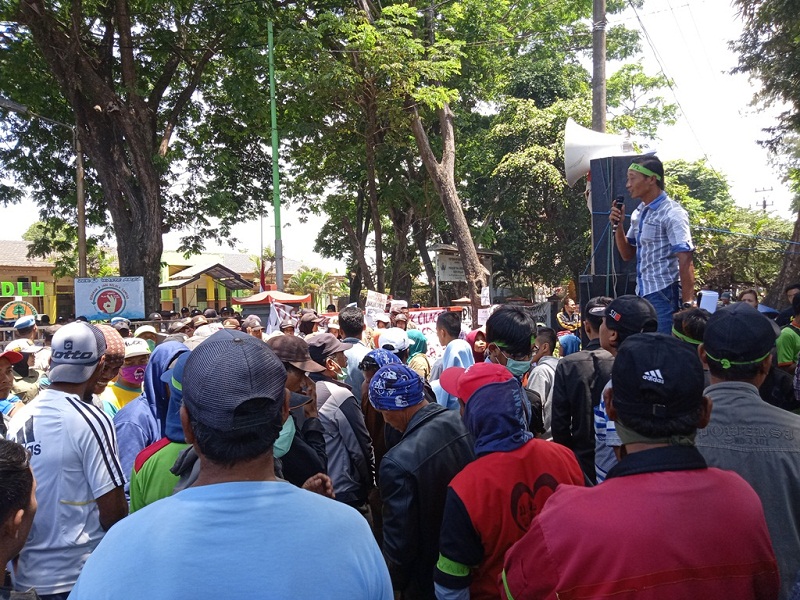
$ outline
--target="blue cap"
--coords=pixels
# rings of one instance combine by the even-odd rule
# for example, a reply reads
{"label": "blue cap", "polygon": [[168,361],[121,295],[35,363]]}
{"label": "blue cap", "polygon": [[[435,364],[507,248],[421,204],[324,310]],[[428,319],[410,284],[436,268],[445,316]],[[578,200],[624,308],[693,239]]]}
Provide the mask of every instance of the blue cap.
{"label": "blue cap", "polygon": [[18,330],[25,329],[34,326],[36,321],[34,315],[26,315],[16,320],[14,324],[14,328]]}
{"label": "blue cap", "polygon": [[183,397],[183,378],[184,366],[190,355],[190,352],[184,351],[177,358],[171,368],[163,373],[160,379],[169,386],[170,392],[170,396],[166,419],[165,420],[165,434],[171,441],[184,443],[185,439],[182,428],[179,413]]}

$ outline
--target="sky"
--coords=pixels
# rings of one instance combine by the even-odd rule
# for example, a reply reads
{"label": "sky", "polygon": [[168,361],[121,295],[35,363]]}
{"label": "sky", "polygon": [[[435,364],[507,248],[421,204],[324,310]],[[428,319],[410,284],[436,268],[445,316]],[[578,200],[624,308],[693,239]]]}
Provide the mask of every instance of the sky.
{"label": "sky", "polygon": [[[778,109],[762,110],[750,105],[757,87],[742,75],[731,75],[730,70],[736,65],[737,57],[727,44],[738,37],[742,24],[728,0],[645,0],[644,6],[637,11],[641,22],[630,9],[623,13],[609,16],[609,25],[624,23],[627,27],[643,31],[641,60],[648,76],[662,72],[675,83],[663,92],[666,100],[679,105],[680,113],[677,125],[661,128],[659,140],[651,145],[662,160],[681,159],[691,161],[705,157],[711,166],[730,181],[734,198],[740,206],[754,208],[767,198],[768,210],[786,218],[793,218],[789,208],[791,194],[769,162],[768,153],[756,143],[765,138],[764,128],[774,124]],[[314,253],[313,248],[318,229],[325,223],[326,217],[310,216],[307,223],[300,223],[299,214],[289,206],[282,210],[284,256],[330,272],[343,273],[344,265],[334,260],[324,259]],[[239,224],[234,230],[234,236],[241,241],[236,248],[208,246],[206,250],[234,252],[239,249],[258,255],[262,234],[265,244],[275,247],[272,211],[261,223],[258,218]],[[36,219],[37,211],[29,204],[23,204],[2,209],[3,217],[16,224],[12,231],[3,234],[17,240]],[[164,249],[177,249],[180,234],[172,233],[165,236]],[[611,63],[608,67],[609,74],[621,65]]]}

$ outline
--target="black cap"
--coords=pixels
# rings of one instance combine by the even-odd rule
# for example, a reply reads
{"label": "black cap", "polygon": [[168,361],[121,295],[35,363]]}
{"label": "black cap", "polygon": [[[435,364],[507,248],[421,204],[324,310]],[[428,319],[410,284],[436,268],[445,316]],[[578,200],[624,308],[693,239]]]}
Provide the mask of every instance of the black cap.
{"label": "black cap", "polygon": [[703,341],[703,346],[708,357],[713,361],[721,363],[722,368],[728,368],[733,364],[751,364],[763,361],[775,345],[776,340],[780,333],[778,326],[772,321],[750,305],[743,302],[739,302],[717,310],[709,319],[706,325]]}
{"label": "black cap", "polygon": [[613,300],[606,308],[604,314],[606,318],[605,324],[608,329],[618,330],[622,329],[632,332],[655,332],[658,327],[658,319],[657,314],[652,304],[642,297],[634,295],[623,295]]}
{"label": "black cap", "polygon": [[679,417],[690,414],[698,408],[702,401],[704,386],[704,375],[702,365],[696,353],[677,338],[659,333],[633,334],[621,344],[612,368],[613,394],[613,404],[624,422],[625,415],[656,419]]}

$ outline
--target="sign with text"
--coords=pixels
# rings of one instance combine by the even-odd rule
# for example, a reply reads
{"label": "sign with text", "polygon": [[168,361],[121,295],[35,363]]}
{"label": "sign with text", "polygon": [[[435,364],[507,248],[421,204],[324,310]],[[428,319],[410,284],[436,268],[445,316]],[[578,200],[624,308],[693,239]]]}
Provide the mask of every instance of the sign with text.
{"label": "sign with text", "polygon": [[366,297],[365,308],[376,308],[385,311],[388,300],[388,295],[369,290]]}
{"label": "sign with text", "polygon": [[24,316],[32,315],[37,316],[37,311],[34,306],[27,302],[17,300],[6,304],[0,309],[0,320],[3,321],[12,322]]}
{"label": "sign with text", "polygon": [[121,316],[130,319],[144,319],[145,315],[143,277],[111,277],[107,278],[75,278],[75,316],[84,316],[90,320],[107,320],[113,317]]}
{"label": "sign with text", "polygon": [[[439,254],[436,261],[437,267],[437,274],[439,282],[450,281],[466,281],[465,272],[459,255],[451,255]],[[487,272],[491,273],[491,257],[481,257],[480,260]]]}
{"label": "sign with text", "polygon": [[19,281],[17,282],[3,281],[0,284],[0,297],[20,297],[24,296],[31,297],[41,297],[45,295],[45,282],[25,282]]}

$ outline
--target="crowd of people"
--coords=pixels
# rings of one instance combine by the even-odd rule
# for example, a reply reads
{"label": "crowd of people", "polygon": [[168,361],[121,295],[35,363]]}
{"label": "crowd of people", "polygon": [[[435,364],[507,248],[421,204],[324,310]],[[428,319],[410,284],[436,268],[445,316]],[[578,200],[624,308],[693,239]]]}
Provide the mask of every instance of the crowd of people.
{"label": "crowd of people", "polygon": [[0,355],[5,437],[0,446],[0,491],[8,597],[43,598],[315,597],[380,599],[555,598],[639,597],[788,598],[800,571],[800,418],[792,379],[800,349],[800,295],[792,297],[793,320],[782,330],[744,299],[713,313],[691,306],[672,315],[672,335],[661,334],[657,310],[642,296],[592,297],[581,315],[567,298],[553,328],[536,323],[523,306],[500,306],[480,329],[468,330],[457,311],[441,311],[434,326],[441,352],[433,352],[410,311],[401,307],[379,314],[370,328],[363,309],[353,304],[325,317],[305,308],[268,334],[258,315],[202,314],[137,326],[125,320],[94,324],[78,321],[58,327],[42,347],[30,318],[17,321],[16,338]]}

